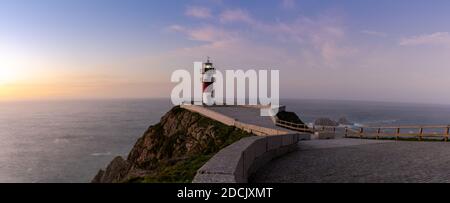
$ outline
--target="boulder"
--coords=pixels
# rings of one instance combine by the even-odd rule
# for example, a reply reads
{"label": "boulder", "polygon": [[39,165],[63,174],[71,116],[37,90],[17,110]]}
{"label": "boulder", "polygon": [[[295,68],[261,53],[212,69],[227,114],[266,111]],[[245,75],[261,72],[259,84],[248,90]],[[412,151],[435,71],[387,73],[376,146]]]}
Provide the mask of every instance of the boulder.
{"label": "boulder", "polygon": [[316,119],[316,122],[315,120],[314,125],[319,126],[339,126],[339,123],[329,118],[318,118],[320,119]]}
{"label": "boulder", "polygon": [[342,125],[352,125],[354,124],[350,122],[350,120],[349,122],[347,118],[343,117],[341,117],[338,121],[339,124]]}

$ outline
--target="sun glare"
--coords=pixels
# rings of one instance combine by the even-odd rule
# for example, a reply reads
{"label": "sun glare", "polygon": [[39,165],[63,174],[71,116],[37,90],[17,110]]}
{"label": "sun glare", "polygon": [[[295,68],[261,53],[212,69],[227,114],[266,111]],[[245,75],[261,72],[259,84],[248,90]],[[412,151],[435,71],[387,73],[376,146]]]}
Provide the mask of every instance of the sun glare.
{"label": "sun glare", "polygon": [[3,67],[1,67],[0,70],[0,85],[4,85],[14,81],[17,76],[14,70]]}

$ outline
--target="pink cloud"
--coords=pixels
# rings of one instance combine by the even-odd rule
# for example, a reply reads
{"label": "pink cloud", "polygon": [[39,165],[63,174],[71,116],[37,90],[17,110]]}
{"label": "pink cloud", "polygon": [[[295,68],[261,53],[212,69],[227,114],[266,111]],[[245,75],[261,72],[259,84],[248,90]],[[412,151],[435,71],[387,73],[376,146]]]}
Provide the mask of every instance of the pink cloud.
{"label": "pink cloud", "polygon": [[193,7],[188,7],[186,11],[185,10],[185,15],[192,17],[204,19],[210,18],[212,17],[211,10],[209,8],[203,7],[191,6]]}
{"label": "pink cloud", "polygon": [[426,35],[414,36],[401,39],[400,44],[400,45],[405,46],[427,45],[442,45],[446,46],[450,45],[450,33],[446,32],[437,32],[435,33]]}
{"label": "pink cloud", "polygon": [[228,40],[232,39],[232,34],[224,30],[215,27],[209,26],[191,30],[189,33],[190,38],[193,40],[208,42],[212,42]]}
{"label": "pink cloud", "polygon": [[169,27],[169,30],[185,34],[188,38],[188,39],[196,41],[214,43],[222,42],[227,41],[232,41],[237,39],[237,37],[233,32],[217,27],[211,26],[207,26],[192,28],[188,28],[178,25],[173,25]]}
{"label": "pink cloud", "polygon": [[178,32],[184,32],[185,30],[185,28],[183,26],[179,25],[172,25],[171,27],[170,25],[168,29],[171,31]]}
{"label": "pink cloud", "polygon": [[321,60],[323,65],[335,67],[339,63],[340,59],[345,58],[356,53],[356,49],[344,44],[345,37],[346,37],[344,29],[341,25],[338,20],[324,17],[316,19],[312,19],[304,17],[300,17],[291,22],[266,23],[255,21],[254,20],[252,25],[258,33],[270,36],[280,42],[294,44],[306,48],[311,55],[315,55],[322,58],[316,60]]}
{"label": "pink cloud", "polygon": [[247,12],[241,9],[235,9],[231,10],[227,10],[223,12],[220,16],[220,21],[223,23],[242,22],[245,23],[253,23],[254,21]]}
{"label": "pink cloud", "polygon": [[[363,46],[353,43],[351,38],[347,38],[346,27],[339,15],[335,15],[326,13],[315,17],[308,17],[300,16],[294,19],[274,21],[265,21],[257,18],[244,10],[237,9],[223,12],[218,18],[213,20],[217,23],[197,28],[174,25],[170,29],[184,34],[186,38],[207,43],[178,49],[166,54],[164,59],[154,60],[163,63],[170,63],[168,67],[183,67],[195,60],[204,60],[204,56],[212,56],[219,69],[236,68],[273,68],[280,69],[283,78],[282,85],[288,95],[299,95],[313,98],[322,97],[327,98],[388,100],[392,99],[401,101],[402,97],[408,98],[412,91],[419,91],[433,99],[436,92],[444,92],[448,81],[443,73],[449,73],[448,67],[450,63],[448,50],[436,49],[413,49],[409,51],[395,49],[391,46]],[[400,40],[399,44],[405,46],[432,45],[450,45],[450,33],[444,32],[437,32],[430,34],[406,37]],[[359,30],[361,34],[383,37],[388,34],[367,30],[363,31]],[[220,23],[246,23],[245,31]],[[414,82],[424,78],[434,78],[426,83]],[[368,92],[356,97],[354,91]],[[387,94],[381,95],[377,94],[381,87]],[[442,100],[450,98],[444,94],[438,94]],[[407,79],[403,80],[398,79],[399,75]],[[379,82],[383,77],[383,84]]]}
{"label": "pink cloud", "polygon": [[[228,27],[220,24],[216,25],[208,25],[201,27],[195,27],[187,28],[177,25],[171,26],[171,30],[185,34],[188,39],[203,42],[207,42],[210,48],[218,48],[236,41],[257,45],[253,40],[255,35],[265,38],[272,43],[279,44],[278,49],[301,49],[304,57],[304,61],[308,61],[315,66],[322,66],[335,67],[339,66],[341,60],[355,54],[356,50],[345,43],[345,36],[344,26],[341,25],[339,16],[334,16],[322,15],[317,18],[309,18],[301,16],[293,20],[285,21],[270,22],[260,21],[252,16],[246,11],[241,9],[225,10],[219,17],[219,22],[226,23],[246,23],[249,27],[251,31],[247,31],[244,33],[238,29]],[[287,48],[285,44],[293,45]],[[240,50],[231,48],[233,50],[237,52]]]}
{"label": "pink cloud", "polygon": [[378,37],[387,37],[388,35],[386,33],[377,31],[369,30],[362,30],[361,33],[367,35]]}

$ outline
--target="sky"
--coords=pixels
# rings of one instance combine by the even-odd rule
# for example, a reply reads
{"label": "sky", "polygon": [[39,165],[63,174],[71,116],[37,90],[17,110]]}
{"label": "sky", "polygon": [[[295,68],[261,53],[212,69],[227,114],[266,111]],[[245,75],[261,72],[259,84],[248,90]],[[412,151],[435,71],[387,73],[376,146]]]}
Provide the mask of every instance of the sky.
{"label": "sky", "polygon": [[234,69],[280,69],[281,85],[280,93],[283,98],[359,100],[450,104],[450,81],[450,1],[444,0],[395,0],[171,0],[38,0],[0,0],[0,100],[111,98],[159,98],[170,97],[171,90],[176,84],[169,82],[172,71],[179,69],[193,70],[193,61],[204,61],[207,56],[211,56],[219,70]]}

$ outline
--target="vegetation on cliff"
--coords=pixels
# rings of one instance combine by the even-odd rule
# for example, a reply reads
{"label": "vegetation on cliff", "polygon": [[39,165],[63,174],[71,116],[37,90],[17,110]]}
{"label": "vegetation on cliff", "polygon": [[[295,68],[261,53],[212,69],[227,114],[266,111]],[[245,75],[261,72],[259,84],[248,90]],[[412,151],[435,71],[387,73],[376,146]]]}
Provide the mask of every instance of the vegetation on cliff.
{"label": "vegetation on cliff", "polygon": [[138,140],[125,161],[122,157],[115,158],[105,170],[100,170],[92,182],[97,183],[143,182],[192,182],[197,170],[221,149],[245,137],[253,135],[234,127],[228,126],[221,123],[179,107],[175,107],[162,118],[160,123],[150,127],[144,135]]}

